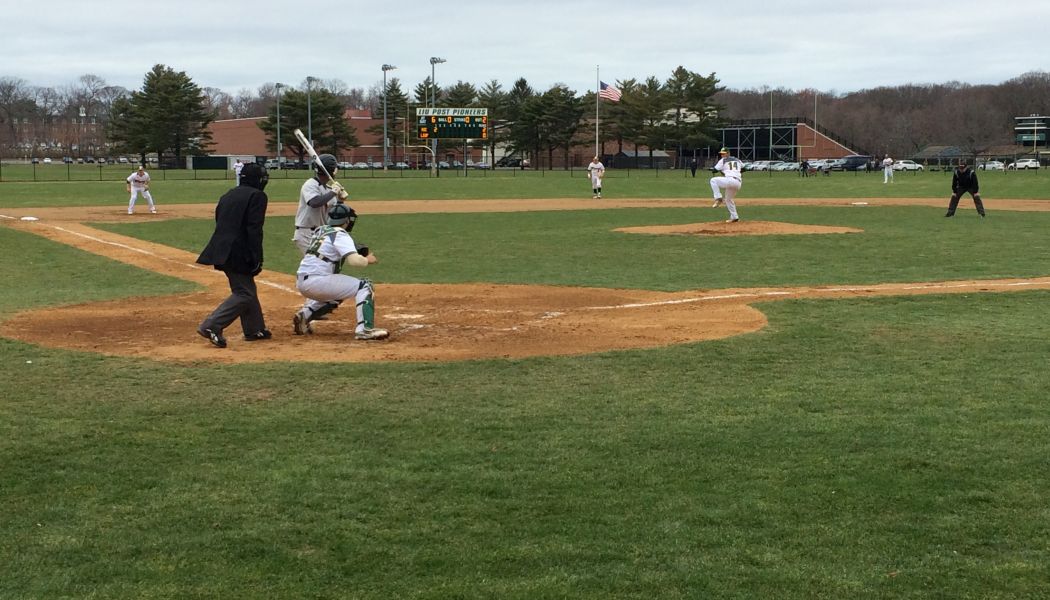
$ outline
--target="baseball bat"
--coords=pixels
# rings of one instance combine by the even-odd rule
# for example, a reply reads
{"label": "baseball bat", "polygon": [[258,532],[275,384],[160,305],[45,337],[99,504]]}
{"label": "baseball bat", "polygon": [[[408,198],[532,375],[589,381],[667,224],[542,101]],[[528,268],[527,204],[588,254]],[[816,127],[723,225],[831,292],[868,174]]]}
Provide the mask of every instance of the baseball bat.
{"label": "baseball bat", "polygon": [[310,142],[299,128],[296,128],[293,133],[296,138],[306,150],[309,155],[310,155],[312,162],[316,163],[328,178],[330,180],[334,179],[320,160],[318,154]]}

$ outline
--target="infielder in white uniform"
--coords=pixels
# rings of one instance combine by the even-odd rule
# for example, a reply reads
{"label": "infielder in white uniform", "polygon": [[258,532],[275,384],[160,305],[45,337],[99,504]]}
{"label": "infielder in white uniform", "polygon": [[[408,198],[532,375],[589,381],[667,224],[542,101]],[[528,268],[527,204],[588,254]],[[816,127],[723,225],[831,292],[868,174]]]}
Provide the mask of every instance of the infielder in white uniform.
{"label": "infielder in white uniform", "polygon": [[235,174],[236,185],[240,186],[240,179],[242,170],[245,164],[238,158],[234,164],[233,167]]}
{"label": "infielder in white uniform", "polygon": [[592,198],[597,199],[601,198],[602,185],[605,169],[598,156],[595,156],[587,167],[592,185]]}
{"label": "infielder in white uniform", "polygon": [[[736,158],[729,156],[728,150],[724,147],[719,151],[720,159],[713,167],[713,171],[722,172],[721,176],[711,177],[710,182],[714,199],[713,208],[724,202],[730,217],[726,222],[731,223],[739,221],[735,203],[735,197],[742,185],[742,164]],[[723,197],[722,189],[726,190]]]}
{"label": "infielder in white uniform", "polygon": [[884,184],[888,183],[893,181],[893,167],[894,161],[890,156],[886,155],[882,162],[882,165],[884,173]]}
{"label": "infielder in white uniform", "polygon": [[349,298],[356,298],[357,322],[354,338],[361,340],[378,340],[388,337],[388,331],[374,327],[374,308],[372,283],[367,279],[361,279],[340,273],[344,266],[363,267],[377,262],[376,256],[365,247],[358,247],[349,234],[356,222],[357,214],[347,204],[337,204],[328,213],[327,225],[320,228],[314,235],[297,271],[297,290],[309,300],[292,318],[296,333],[313,333],[311,316],[333,302],[340,302]]}
{"label": "infielder in white uniform", "polygon": [[134,214],[134,208],[138,195],[141,194],[148,202],[149,208],[151,213],[156,213],[156,208],[152,197],[149,190],[150,176],[145,170],[143,166],[140,166],[137,171],[132,173],[126,180],[127,182],[126,190],[131,193],[128,208],[128,215]]}

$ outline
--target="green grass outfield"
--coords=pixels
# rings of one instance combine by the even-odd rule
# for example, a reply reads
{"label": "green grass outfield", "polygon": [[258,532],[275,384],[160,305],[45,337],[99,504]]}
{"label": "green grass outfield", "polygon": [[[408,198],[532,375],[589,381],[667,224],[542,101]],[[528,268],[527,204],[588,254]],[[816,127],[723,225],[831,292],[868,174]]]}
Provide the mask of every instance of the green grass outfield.
{"label": "green grass outfield", "polygon": [[[0,598],[596,598],[902,598],[1040,598],[1050,596],[1050,405],[1048,291],[761,303],[770,325],[758,332],[719,341],[573,357],[435,363],[210,365],[181,366],[48,349],[0,338],[0,566]],[[676,290],[696,288],[1033,276],[1050,274],[1050,212],[995,212],[992,173],[987,180],[990,216],[980,221],[969,204],[951,221],[937,207],[749,207],[745,218],[858,227],[864,234],[704,238],[612,234],[614,226],[697,222],[722,210],[659,208],[501,214],[371,215],[361,220],[359,235],[384,256],[373,272],[382,314],[382,284],[420,281],[534,283]],[[153,296],[194,287],[0,226],[0,319],[30,308],[126,296],[139,309]],[[205,220],[105,225],[112,230],[193,250],[201,248],[212,228]],[[562,180],[557,190],[543,186],[554,179],[505,180],[483,191],[442,178],[439,189],[456,197],[557,197],[583,183]],[[291,273],[290,218],[267,220],[267,267]],[[46,201],[7,195],[27,184],[0,184],[0,206],[100,202],[65,197],[62,185]],[[1001,185],[1028,182],[1008,197],[1039,197],[1040,174],[1003,174]],[[744,194],[794,189],[803,182],[749,176]],[[867,198],[883,187],[849,175],[803,183],[830,187],[851,179]],[[912,180],[940,197],[944,174],[922,174]],[[396,195],[386,182],[354,186],[362,196]]]}
{"label": "green grass outfield", "polygon": [[[584,171],[531,171],[497,170],[471,172],[467,178],[444,171],[441,177],[415,176],[401,177],[399,172],[373,177],[366,172],[350,172],[348,188],[353,199],[424,199],[474,198],[495,199],[590,197],[590,186]],[[795,173],[745,173],[740,199],[777,197],[826,198],[934,197],[947,199],[950,194],[950,174],[942,172],[897,173],[894,184],[883,184],[882,173],[835,173],[830,176],[800,177]],[[67,181],[0,181],[0,207],[23,206],[47,206],[59,201],[71,206],[128,205],[124,179],[127,169],[122,169],[111,179],[91,179]],[[603,195],[607,198],[680,198],[710,197],[709,172],[699,171],[694,179],[684,171],[610,170],[606,178]],[[153,172],[152,193],[159,205],[178,203],[212,203],[234,184],[227,172],[187,171]],[[1036,171],[979,173],[983,196],[990,202],[997,198],[1028,199],[1050,198],[1050,169]],[[267,191],[273,201],[297,201],[300,186],[309,175],[307,171],[283,171],[271,180]],[[64,171],[64,166],[48,166]],[[193,180],[194,172],[202,178]]]}

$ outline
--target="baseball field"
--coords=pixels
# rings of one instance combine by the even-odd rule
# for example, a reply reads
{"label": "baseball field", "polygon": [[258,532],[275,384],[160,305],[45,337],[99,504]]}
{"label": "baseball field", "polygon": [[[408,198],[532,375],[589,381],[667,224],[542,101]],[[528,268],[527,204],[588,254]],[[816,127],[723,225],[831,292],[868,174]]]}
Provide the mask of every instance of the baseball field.
{"label": "baseball field", "polygon": [[380,257],[366,272],[376,285],[376,325],[392,331],[386,342],[354,341],[351,311],[340,309],[311,336],[292,335],[297,255],[290,240],[300,179],[271,180],[261,300],[274,340],[246,344],[229,328],[230,348],[216,350],[195,334],[195,325],[229,292],[222,274],[193,263],[211,233],[213,205],[230,181],[153,178],[158,214],[127,215],[123,180],[0,182],[0,507],[0,598],[849,598],[1034,598],[1050,596],[1050,410],[1046,358],[1050,352],[1050,175],[1040,172],[980,174],[988,218],[980,219],[967,195],[954,219],[944,218],[950,174],[899,174],[890,186],[876,173],[802,179],[793,174],[745,174],[738,223],[726,225],[724,208],[712,208],[706,175],[610,171],[603,200],[592,200],[583,174],[522,172],[439,178],[361,177],[350,180],[351,203],[361,216],[353,234]]}

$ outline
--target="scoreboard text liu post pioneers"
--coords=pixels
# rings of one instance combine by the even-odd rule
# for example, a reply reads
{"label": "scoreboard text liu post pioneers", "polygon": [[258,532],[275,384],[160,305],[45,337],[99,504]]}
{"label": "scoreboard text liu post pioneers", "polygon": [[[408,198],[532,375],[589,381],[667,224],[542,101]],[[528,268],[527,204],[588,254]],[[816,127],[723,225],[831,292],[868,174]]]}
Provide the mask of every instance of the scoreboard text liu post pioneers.
{"label": "scoreboard text liu post pioneers", "polygon": [[488,108],[417,108],[417,137],[422,140],[458,138],[488,139]]}

